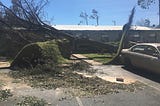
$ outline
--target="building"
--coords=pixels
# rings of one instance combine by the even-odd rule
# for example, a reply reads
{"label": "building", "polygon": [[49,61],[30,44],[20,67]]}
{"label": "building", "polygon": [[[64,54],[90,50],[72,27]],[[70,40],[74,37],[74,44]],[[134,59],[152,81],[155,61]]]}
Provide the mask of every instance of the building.
{"label": "building", "polygon": [[[122,30],[123,26],[92,26],[74,25],[56,25],[52,27],[54,27],[59,30],[63,31],[63,32],[71,34],[73,37],[78,38],[84,38],[96,41],[105,43],[108,42],[115,42],[120,40],[122,34]],[[160,29],[155,28],[151,28],[138,26],[132,26],[130,31],[128,33],[128,38],[130,41],[139,42],[159,42],[160,44]]]}

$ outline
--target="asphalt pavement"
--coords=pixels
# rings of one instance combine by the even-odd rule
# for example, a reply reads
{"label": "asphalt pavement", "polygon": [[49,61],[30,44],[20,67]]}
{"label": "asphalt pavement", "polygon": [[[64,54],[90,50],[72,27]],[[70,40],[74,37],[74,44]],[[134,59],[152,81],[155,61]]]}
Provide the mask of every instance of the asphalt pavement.
{"label": "asphalt pavement", "polygon": [[[39,93],[34,93],[34,91],[32,89],[31,91],[28,89],[24,90],[25,95],[30,95],[37,96],[44,99],[49,100],[50,106],[160,106],[160,79],[159,75],[145,71],[146,70],[134,69],[129,69],[125,67],[118,65],[103,65],[99,66],[93,66],[94,69],[97,69],[97,74],[104,76],[108,76],[116,78],[117,77],[124,78],[124,80],[133,79],[131,80],[139,81],[147,85],[143,90],[137,90],[136,92],[132,92],[122,91],[119,93],[115,94],[111,94],[103,95],[92,97],[71,97],[60,93],[60,90],[56,91],[45,91],[37,90],[35,89],[36,92],[38,91]],[[18,96],[15,100],[15,98],[11,98],[7,101],[2,102],[1,101],[0,106],[13,106],[14,103],[15,105],[16,100],[19,100]],[[11,71],[8,69],[0,69],[1,72],[6,72]],[[20,92],[17,91],[17,93],[21,94],[22,92],[18,91]]]}

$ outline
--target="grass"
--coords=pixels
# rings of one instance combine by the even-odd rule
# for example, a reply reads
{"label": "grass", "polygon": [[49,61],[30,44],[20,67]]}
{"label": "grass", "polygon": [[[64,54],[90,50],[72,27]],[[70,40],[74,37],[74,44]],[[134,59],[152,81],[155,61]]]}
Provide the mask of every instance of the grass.
{"label": "grass", "polygon": [[111,54],[107,53],[101,54],[95,53],[92,53],[88,54],[81,54],[89,58],[90,59],[92,59],[96,61],[104,64],[110,61],[111,59],[112,61],[112,57],[113,58],[115,54]]}

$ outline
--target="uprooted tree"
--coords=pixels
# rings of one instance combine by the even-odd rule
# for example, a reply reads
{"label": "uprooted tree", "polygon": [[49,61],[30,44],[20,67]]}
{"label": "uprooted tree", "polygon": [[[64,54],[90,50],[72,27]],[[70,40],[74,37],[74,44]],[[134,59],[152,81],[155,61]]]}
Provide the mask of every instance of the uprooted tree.
{"label": "uprooted tree", "polygon": [[[57,49],[60,51],[62,56],[66,58],[69,58],[71,51],[72,37],[69,35],[61,32],[49,25],[44,22],[43,19],[44,18],[43,11],[44,7],[48,4],[48,0],[12,0],[12,4],[9,8],[1,2],[0,3],[0,10],[1,8],[0,15],[0,21],[1,27],[2,27],[0,31],[2,32],[1,35],[3,39],[0,39],[2,41],[0,46],[3,48],[9,47],[5,50],[9,50],[12,49],[17,52],[15,54],[13,57],[17,54],[17,55],[12,63],[16,64],[23,61],[27,64],[32,65],[32,60],[34,64],[34,62],[37,61],[36,55],[39,56],[37,55],[41,56],[36,51],[40,50],[41,51],[46,50],[47,52],[46,56],[47,54],[51,52],[50,49],[52,47],[58,47]],[[56,43],[48,43],[44,42],[43,45],[48,46],[44,48],[46,49],[42,49],[42,47],[38,45],[39,48],[34,50],[31,46],[29,46],[30,50],[31,51],[26,51],[26,53],[31,55],[24,56],[26,54],[21,51],[18,53],[18,52],[22,47],[28,44],[33,44],[32,46],[36,45],[35,41],[36,42],[47,41],[51,40]],[[17,60],[21,60],[19,58],[19,56],[24,55],[20,57],[22,60],[17,62]],[[24,59],[25,56],[31,60]],[[7,45],[6,42],[11,42]],[[12,42],[14,44],[9,44]],[[24,50],[29,50],[27,49],[25,48]],[[20,44],[20,47],[16,47],[19,46]],[[15,49],[20,48],[17,50]],[[52,55],[54,54],[53,52]]]}
{"label": "uprooted tree", "polygon": [[[40,33],[43,32],[43,36],[47,34],[47,38],[46,36],[41,39],[44,39],[45,37],[45,40],[38,40],[39,41],[44,41],[56,39],[59,46],[61,46],[60,50],[62,55],[69,57],[69,53],[65,54],[66,52],[66,51],[71,53],[74,41],[74,38],[67,34],[61,32],[57,30],[51,26],[47,24],[43,21],[43,16],[42,12],[45,5],[46,6],[48,2],[48,0],[12,0],[12,6],[10,7],[5,6],[1,1],[0,4],[0,9],[1,7],[0,16],[0,23],[2,28],[0,29],[9,30],[11,33],[10,34],[16,33],[20,39],[18,41],[10,40],[16,42],[19,46],[19,43],[24,42],[28,42],[23,45],[23,46],[27,44],[37,42],[37,40],[36,40],[33,41],[33,37],[31,38],[24,36],[23,35],[24,32],[19,31],[18,29],[24,29],[24,30],[33,32],[38,30]],[[125,26],[124,25],[122,37],[118,51],[116,57],[111,61],[116,61],[116,60],[120,53],[125,42],[126,33],[127,33],[131,25],[134,13],[134,8],[128,22]],[[69,42],[69,44],[63,44],[63,40],[68,40]],[[34,39],[36,38],[37,39],[38,36],[35,36]],[[12,37],[13,36],[9,36],[8,38]],[[60,41],[59,43],[59,40],[62,40],[62,42]],[[68,47],[65,46],[69,45],[68,46]]]}
{"label": "uprooted tree", "polygon": [[[24,45],[35,42],[51,40],[56,39],[66,39],[70,41],[72,41],[73,38],[71,37],[67,34],[61,32],[54,28],[50,25],[47,24],[43,21],[44,17],[44,8],[48,3],[50,1],[46,0],[12,0],[12,5],[9,7],[8,7],[1,2],[0,3],[0,16],[1,32],[4,32],[4,34],[0,34],[6,37],[7,37],[7,42],[9,37],[10,40],[9,41],[16,43],[18,45],[22,45],[18,48],[22,48]],[[7,36],[10,35],[16,35],[16,37],[14,36]],[[4,45],[0,45],[3,47],[5,45],[5,42],[4,43]],[[16,40],[14,39],[17,38]],[[16,49],[15,47],[14,49]]]}

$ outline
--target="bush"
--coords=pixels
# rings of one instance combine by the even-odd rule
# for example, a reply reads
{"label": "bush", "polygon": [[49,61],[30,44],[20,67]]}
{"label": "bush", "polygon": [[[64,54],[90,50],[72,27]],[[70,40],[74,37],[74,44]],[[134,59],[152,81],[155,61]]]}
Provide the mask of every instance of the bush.
{"label": "bush", "polygon": [[42,42],[40,42],[29,44],[22,48],[22,49],[17,55],[11,64],[12,69],[13,68],[17,67],[22,68],[32,68],[39,64],[59,64],[64,62],[65,60],[61,54],[61,53],[58,46],[57,41],[53,40],[52,41]]}

